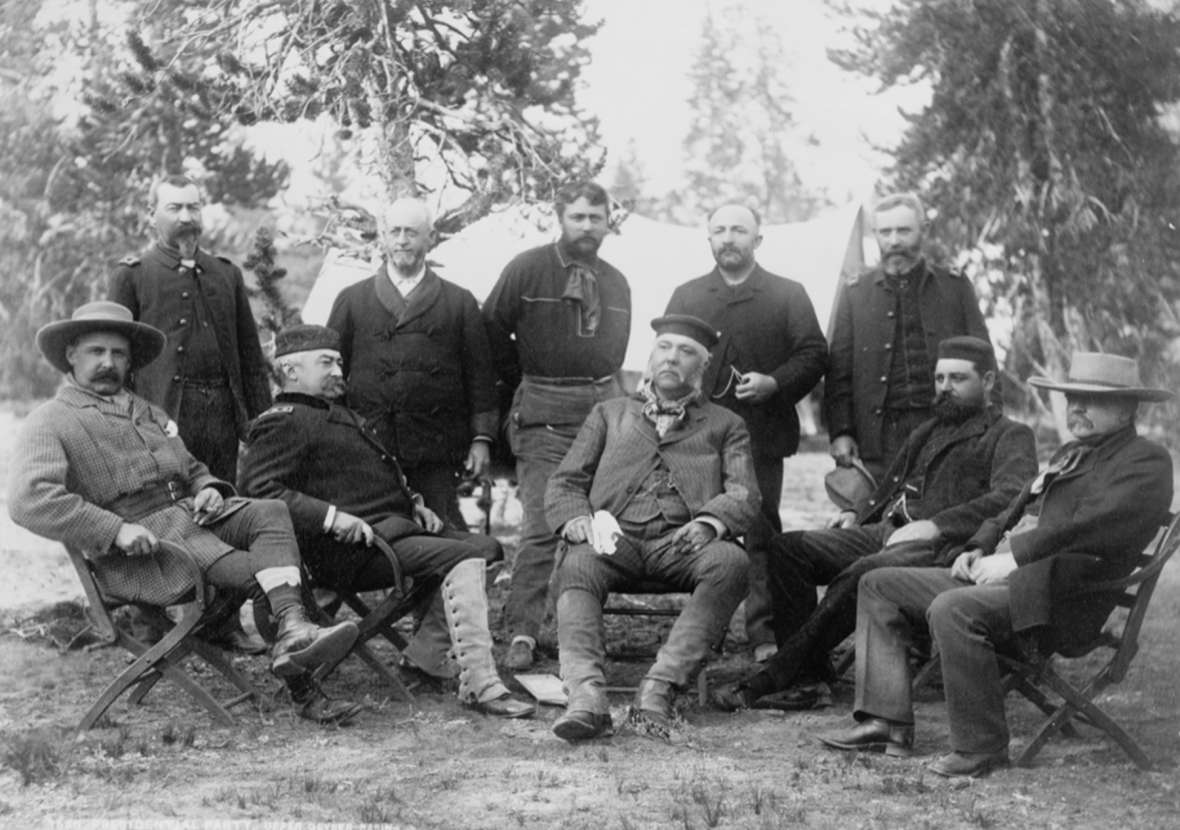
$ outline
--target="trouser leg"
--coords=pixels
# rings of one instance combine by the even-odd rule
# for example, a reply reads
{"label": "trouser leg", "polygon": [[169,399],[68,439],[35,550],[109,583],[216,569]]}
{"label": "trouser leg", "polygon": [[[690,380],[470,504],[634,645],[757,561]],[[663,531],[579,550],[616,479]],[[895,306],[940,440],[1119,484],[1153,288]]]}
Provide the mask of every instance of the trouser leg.
{"label": "trouser leg", "polygon": [[914,723],[908,651],[915,628],[924,625],[925,611],[939,593],[963,585],[951,577],[948,568],[881,568],[868,573],[861,579],[858,594],[856,636],[856,695],[853,714],[857,718],[878,717],[900,723]]}
{"label": "trouser leg", "polygon": [[[823,632],[822,621],[816,621],[817,601],[817,586],[838,580],[845,570],[880,549],[882,536],[888,531],[879,524],[859,527],[792,532],[780,535],[774,542],[769,567],[778,653],[768,660],[760,673],[765,678],[754,691],[765,694],[785,688],[799,677],[822,674],[826,669],[827,649],[815,648],[815,638]],[[852,623],[845,625],[845,634],[834,642],[839,642],[853,629],[855,607],[850,599]],[[828,607],[840,608],[839,603],[834,599]]]}
{"label": "trouser leg", "polygon": [[674,624],[646,678],[668,682],[677,687],[686,685],[690,677],[699,667],[711,647],[719,641],[733,613],[747,590],[748,562],[744,549],[731,542],[713,541],[691,555],[671,553],[666,550],[644,563],[648,576],[670,583],[692,593]]}
{"label": "trouser leg", "polygon": [[1004,694],[994,646],[1013,637],[1007,584],[958,587],[940,594],[932,601],[926,616],[940,659],[950,727],[951,750],[969,753],[996,753],[1007,750],[1009,736],[1004,710]]}
{"label": "trouser leg", "polygon": [[176,418],[179,433],[190,453],[207,466],[212,474],[225,481],[232,483],[236,482],[236,469],[239,443],[236,425],[236,404],[229,386],[197,386],[185,384]]}
{"label": "trouser leg", "polygon": [[452,465],[420,463],[412,466],[403,466],[403,471],[411,488],[422,495],[425,505],[438,515],[451,530],[466,530],[466,523],[459,508],[457,492],[458,472]]}
{"label": "trouser leg", "polygon": [[607,712],[604,670],[605,654],[602,607],[609,592],[615,587],[641,574],[636,548],[631,543],[621,542],[613,556],[598,555],[588,544],[572,545],[564,553],[555,575],[555,584],[560,673],[569,701],[567,708],[571,711],[590,711],[600,715]]}
{"label": "trouser leg", "polygon": [[754,471],[762,499],[761,516],[746,535],[746,551],[748,558],[748,591],[745,601],[745,615],[748,640],[752,646],[774,642],[775,638],[772,625],[773,607],[768,575],[768,561],[771,541],[782,529],[779,507],[781,501],[783,477],[783,458],[754,454]]}
{"label": "trouser leg", "polygon": [[539,426],[517,429],[514,433],[514,448],[517,454],[518,493],[523,510],[520,543],[513,565],[511,585],[505,606],[506,626],[511,636],[529,636],[536,641],[547,611],[548,585],[552,571],[558,540],[548,525],[544,508],[544,496],[547,483],[574,439],[577,430]]}

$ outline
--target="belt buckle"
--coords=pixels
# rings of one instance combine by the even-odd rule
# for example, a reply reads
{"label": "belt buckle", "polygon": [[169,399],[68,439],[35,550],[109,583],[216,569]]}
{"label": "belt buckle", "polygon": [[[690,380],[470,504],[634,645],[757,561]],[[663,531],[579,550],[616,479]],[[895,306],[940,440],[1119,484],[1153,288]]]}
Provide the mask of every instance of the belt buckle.
{"label": "belt buckle", "polygon": [[170,498],[174,502],[178,501],[185,496],[179,485],[179,483],[175,480],[170,480],[165,484]]}

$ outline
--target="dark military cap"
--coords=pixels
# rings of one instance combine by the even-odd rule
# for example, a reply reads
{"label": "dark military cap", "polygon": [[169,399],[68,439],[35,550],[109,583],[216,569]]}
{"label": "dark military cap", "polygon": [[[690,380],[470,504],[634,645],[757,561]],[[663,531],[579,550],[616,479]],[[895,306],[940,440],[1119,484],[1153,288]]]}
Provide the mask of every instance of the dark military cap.
{"label": "dark military cap", "polygon": [[275,354],[276,358],[292,353],[317,350],[340,350],[340,335],[334,330],[325,326],[309,324],[299,324],[284,329],[277,334],[275,340]]}
{"label": "dark military cap", "polygon": [[658,334],[673,333],[688,337],[703,345],[706,349],[710,349],[719,342],[720,333],[703,320],[693,315],[681,314],[670,314],[651,320],[651,326]]}
{"label": "dark military cap", "polygon": [[938,347],[938,359],[957,359],[971,361],[978,367],[980,372],[992,371],[996,370],[996,361],[993,347],[985,340],[971,336],[956,336],[942,340]]}

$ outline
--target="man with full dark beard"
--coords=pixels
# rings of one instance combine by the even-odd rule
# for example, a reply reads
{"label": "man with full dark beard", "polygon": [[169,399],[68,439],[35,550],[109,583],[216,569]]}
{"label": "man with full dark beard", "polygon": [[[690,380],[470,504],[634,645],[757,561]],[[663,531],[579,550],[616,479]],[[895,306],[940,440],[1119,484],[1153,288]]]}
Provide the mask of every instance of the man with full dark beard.
{"label": "man with full dark beard", "polygon": [[[982,522],[1000,512],[1036,472],[1035,442],[1031,429],[1004,416],[989,401],[997,377],[992,346],[979,338],[961,336],[945,339],[939,344],[935,369],[934,417],[919,425],[906,442],[861,513],[842,512],[828,529],[784,533],[775,540],[768,565],[778,653],[747,679],[718,689],[713,698],[719,707],[730,710],[755,706],[807,709],[830,703],[828,653],[855,629],[857,584],[862,574],[880,567],[949,564]],[[822,601],[817,604],[816,587],[829,585]]]}

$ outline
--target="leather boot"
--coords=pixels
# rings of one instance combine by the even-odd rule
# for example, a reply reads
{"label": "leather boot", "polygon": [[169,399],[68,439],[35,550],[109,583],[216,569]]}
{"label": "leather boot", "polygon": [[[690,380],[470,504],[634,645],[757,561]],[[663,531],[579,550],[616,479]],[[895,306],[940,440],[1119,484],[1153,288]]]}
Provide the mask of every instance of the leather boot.
{"label": "leather boot", "polygon": [[348,701],[329,698],[318,684],[307,674],[301,674],[285,679],[293,701],[299,708],[298,713],[301,718],[320,724],[335,724],[344,725],[363,710],[364,705]]}
{"label": "leather boot", "polygon": [[646,676],[640,683],[636,693],[633,705],[633,715],[638,726],[659,737],[665,738],[669,737],[674,716],[673,703],[675,692],[671,684],[665,681]]}
{"label": "leather boot", "polygon": [[335,662],[343,658],[353,646],[358,636],[357,625],[352,622],[343,622],[327,627],[321,627],[308,620],[305,610],[300,604],[287,606],[277,613],[278,622],[275,640],[270,649],[272,659],[271,672],[280,677],[290,677],[313,671],[322,664]]}
{"label": "leather boot", "polygon": [[536,709],[532,704],[514,698],[502,682],[497,672],[491,650],[492,641],[488,626],[488,606],[485,589],[485,561],[473,558],[462,561],[447,574],[440,589],[446,620],[450,633],[454,658],[459,668],[459,697],[463,703],[483,713],[508,718],[532,717]]}

